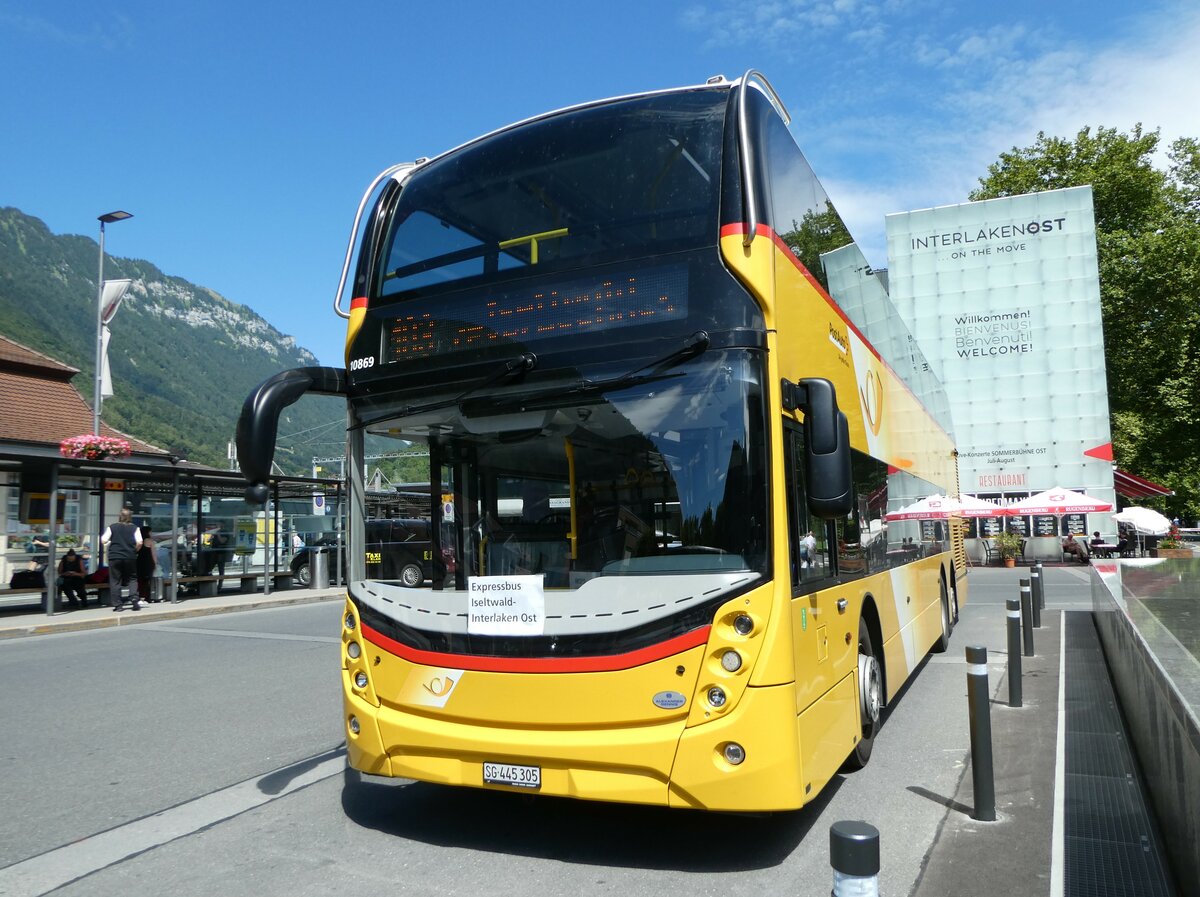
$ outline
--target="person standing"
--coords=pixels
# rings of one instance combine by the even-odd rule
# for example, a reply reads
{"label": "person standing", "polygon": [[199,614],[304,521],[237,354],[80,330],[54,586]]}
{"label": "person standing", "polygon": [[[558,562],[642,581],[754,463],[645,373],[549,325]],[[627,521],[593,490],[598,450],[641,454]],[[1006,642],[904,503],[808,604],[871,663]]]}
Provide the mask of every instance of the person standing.
{"label": "person standing", "polygon": [[140,528],[141,542],[137,552],[136,567],[139,600],[154,603],[160,600],[151,594],[152,582],[156,574],[157,566],[157,546],[149,527],[144,526]]}
{"label": "person standing", "polygon": [[810,529],[801,541],[801,549],[802,567],[816,567],[816,540],[813,533]]}
{"label": "person standing", "polygon": [[[114,612],[125,610],[125,598],[130,582],[136,578],[136,557],[142,541],[141,531],[132,522],[132,510],[126,507],[121,509],[117,522],[106,528],[101,538],[102,544],[106,546],[109,571],[109,593]],[[130,596],[133,610],[137,611],[141,609],[137,596]]]}

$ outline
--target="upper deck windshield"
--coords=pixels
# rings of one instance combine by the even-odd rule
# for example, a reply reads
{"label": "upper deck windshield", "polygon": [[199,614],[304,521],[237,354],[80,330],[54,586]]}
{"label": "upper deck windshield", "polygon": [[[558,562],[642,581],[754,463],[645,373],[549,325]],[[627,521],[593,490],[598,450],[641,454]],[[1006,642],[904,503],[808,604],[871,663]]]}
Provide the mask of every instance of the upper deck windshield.
{"label": "upper deck windshield", "polygon": [[577,268],[715,243],[717,234],[721,149],[727,90],[699,89],[616,101],[548,117],[464,147],[415,172],[399,194],[376,272],[373,295],[382,298],[427,294],[449,284],[462,285],[520,275],[537,265],[537,273],[558,268]]}

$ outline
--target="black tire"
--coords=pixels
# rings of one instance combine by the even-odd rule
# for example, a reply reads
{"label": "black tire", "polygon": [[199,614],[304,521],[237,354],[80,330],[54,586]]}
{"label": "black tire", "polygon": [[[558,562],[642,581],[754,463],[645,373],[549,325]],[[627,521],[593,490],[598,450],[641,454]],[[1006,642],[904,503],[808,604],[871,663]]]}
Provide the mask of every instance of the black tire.
{"label": "black tire", "polygon": [[307,588],[311,586],[310,564],[306,561],[294,567],[293,576],[296,586],[300,588]]}
{"label": "black tire", "polygon": [[881,660],[877,649],[873,644],[869,628],[865,620],[860,618],[859,624],[858,665],[858,683],[861,735],[845,764],[847,769],[856,770],[865,767],[870,760],[874,741],[879,729],[883,702],[883,686]]}
{"label": "black tire", "polygon": [[953,623],[954,615],[952,611],[950,597],[946,582],[943,576],[940,580],[940,607],[941,633],[931,650],[936,653],[943,653],[948,650],[953,629]]}
{"label": "black tire", "polygon": [[424,582],[424,575],[419,565],[410,561],[404,565],[401,569],[399,577],[401,584],[406,587],[412,588],[421,586]]}

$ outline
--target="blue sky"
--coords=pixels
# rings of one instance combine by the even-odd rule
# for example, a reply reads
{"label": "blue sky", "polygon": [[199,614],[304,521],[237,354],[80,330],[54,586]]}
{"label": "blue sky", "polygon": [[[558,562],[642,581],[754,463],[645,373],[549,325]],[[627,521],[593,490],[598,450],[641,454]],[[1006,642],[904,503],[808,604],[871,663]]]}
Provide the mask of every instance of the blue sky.
{"label": "blue sky", "polygon": [[136,217],[108,228],[105,248],[114,256],[140,258],[252,308],[327,364],[342,365],[344,327],[331,308],[352,219],[362,192],[378,172],[394,162],[432,155],[494,128],[551,109],[607,96],[698,83],[719,72],[731,78],[756,67],[771,79],[793,116],[792,132],[873,264],[885,266],[884,215],[962,201],[1002,150],[1033,143],[1039,131],[1070,137],[1083,125],[1162,127],[1165,140],[1200,134],[1200,4],[1172,0],[950,3],[939,0],[814,0],[563,3],[448,2],[429,4],[359,0],[354,3],[112,0],[106,2],[0,0],[0,60],[8,77],[0,98],[0,202],[42,219],[53,232],[97,236],[97,216],[118,208]]}

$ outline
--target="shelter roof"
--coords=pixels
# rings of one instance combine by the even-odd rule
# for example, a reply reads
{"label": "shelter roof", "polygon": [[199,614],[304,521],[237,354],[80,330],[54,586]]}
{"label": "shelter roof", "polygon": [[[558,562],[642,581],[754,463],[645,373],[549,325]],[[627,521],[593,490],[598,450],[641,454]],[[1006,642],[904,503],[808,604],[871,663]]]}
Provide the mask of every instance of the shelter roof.
{"label": "shelter roof", "polygon": [[[4,414],[0,416],[0,441],[28,443],[51,443],[56,445],[66,438],[92,432],[92,409],[69,381],[80,371],[0,335],[0,407],[4,407]],[[164,454],[163,449],[130,436],[101,423],[101,435],[125,439],[135,452]]]}

